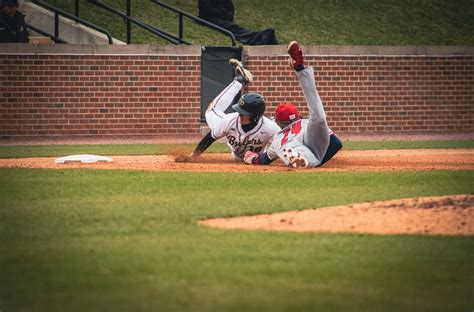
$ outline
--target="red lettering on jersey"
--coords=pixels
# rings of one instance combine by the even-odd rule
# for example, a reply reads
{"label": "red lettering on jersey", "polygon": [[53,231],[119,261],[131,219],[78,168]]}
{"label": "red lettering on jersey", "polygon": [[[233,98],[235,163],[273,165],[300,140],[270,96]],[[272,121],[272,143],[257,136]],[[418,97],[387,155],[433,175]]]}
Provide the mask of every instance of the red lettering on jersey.
{"label": "red lettering on jersey", "polygon": [[284,135],[281,141],[281,146],[282,146],[288,141],[288,137],[290,132],[295,135],[301,132],[301,120],[299,120],[291,126],[291,128],[285,130],[283,134]]}
{"label": "red lettering on jersey", "polygon": [[290,130],[291,129],[286,129],[288,130],[285,130],[284,134],[283,132],[284,135],[281,141],[281,146],[282,146],[288,141],[288,137]]}
{"label": "red lettering on jersey", "polygon": [[291,128],[291,133],[296,134],[300,133],[301,129],[301,121],[297,121],[299,122],[293,124]]}

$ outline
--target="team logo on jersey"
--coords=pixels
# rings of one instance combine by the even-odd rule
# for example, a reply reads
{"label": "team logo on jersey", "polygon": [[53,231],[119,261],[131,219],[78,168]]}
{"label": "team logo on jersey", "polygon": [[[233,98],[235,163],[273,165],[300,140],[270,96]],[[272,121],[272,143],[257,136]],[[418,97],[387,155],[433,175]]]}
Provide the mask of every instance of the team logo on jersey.
{"label": "team logo on jersey", "polygon": [[237,140],[234,136],[228,136],[227,139],[229,144],[233,147],[237,149],[241,148],[242,146],[246,147],[243,149],[246,150],[249,145],[263,145],[263,143],[260,139],[256,139],[254,138],[250,139],[247,137],[241,142]]}

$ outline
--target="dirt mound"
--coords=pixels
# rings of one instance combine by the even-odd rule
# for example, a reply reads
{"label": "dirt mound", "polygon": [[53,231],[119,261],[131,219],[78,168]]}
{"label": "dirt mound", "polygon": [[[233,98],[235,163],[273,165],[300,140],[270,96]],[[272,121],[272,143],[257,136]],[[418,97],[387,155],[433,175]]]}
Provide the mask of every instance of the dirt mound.
{"label": "dirt mound", "polygon": [[247,216],[228,218],[220,218],[204,220],[198,223],[208,226],[229,229],[262,230],[277,231],[312,232],[327,232],[334,233],[339,232],[389,234],[457,235],[474,235],[474,195],[452,195],[451,196],[429,197],[373,202],[363,203],[344,206],[338,206],[253,216]]}

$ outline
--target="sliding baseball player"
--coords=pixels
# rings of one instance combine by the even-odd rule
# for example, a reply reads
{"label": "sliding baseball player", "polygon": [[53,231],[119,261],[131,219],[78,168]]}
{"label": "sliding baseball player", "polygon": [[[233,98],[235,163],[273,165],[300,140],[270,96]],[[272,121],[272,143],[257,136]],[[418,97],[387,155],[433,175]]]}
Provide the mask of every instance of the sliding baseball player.
{"label": "sliding baseball player", "polygon": [[233,112],[228,114],[224,113],[245,85],[253,81],[253,77],[250,71],[245,68],[241,62],[235,59],[232,59],[228,62],[234,67],[236,75],[234,80],[210,103],[206,111],[205,117],[210,130],[200,141],[191,156],[193,161],[206,150],[212,143],[221,138],[225,137],[228,145],[235,160],[239,161],[243,161],[246,152],[251,152],[257,154],[263,151],[274,135],[280,131],[280,127],[273,121],[264,116],[265,108],[265,101],[263,96],[257,93],[249,93],[243,94],[237,104],[232,106]]}
{"label": "sliding baseball player", "polygon": [[283,128],[276,136],[267,151],[259,153],[254,151],[247,151],[244,157],[244,162],[248,164],[262,165],[266,165],[279,158],[287,165],[294,168],[303,167],[316,167],[320,166],[332,158],[342,147],[342,143],[327,125],[326,116],[322,103],[316,88],[313,67],[305,68],[303,53],[301,48],[297,42],[294,41],[289,44],[288,49],[290,65],[295,69],[298,78],[308,105],[310,114],[308,119],[301,119],[297,108],[291,103],[282,103],[277,107],[275,117],[277,124]]}

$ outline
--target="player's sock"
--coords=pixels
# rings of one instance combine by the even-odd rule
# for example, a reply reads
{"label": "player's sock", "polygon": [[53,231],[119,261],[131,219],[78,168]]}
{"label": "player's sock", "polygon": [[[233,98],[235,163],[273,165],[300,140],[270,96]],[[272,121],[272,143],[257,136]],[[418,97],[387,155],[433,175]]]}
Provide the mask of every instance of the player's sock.
{"label": "player's sock", "polygon": [[304,64],[298,64],[295,69],[297,71],[301,71],[305,69],[305,68]]}
{"label": "player's sock", "polygon": [[247,83],[247,82],[245,78],[245,77],[238,75],[240,76],[235,76],[234,79],[235,80],[242,84],[244,87]]}

